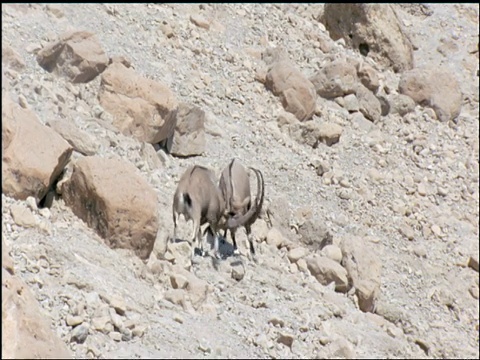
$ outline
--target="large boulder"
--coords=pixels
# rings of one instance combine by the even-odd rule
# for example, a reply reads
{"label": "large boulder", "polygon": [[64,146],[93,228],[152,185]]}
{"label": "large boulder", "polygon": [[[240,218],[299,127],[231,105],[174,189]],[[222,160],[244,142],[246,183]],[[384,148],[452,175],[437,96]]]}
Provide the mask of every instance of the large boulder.
{"label": "large boulder", "polygon": [[177,117],[175,131],[174,133],[172,147],[170,151],[173,155],[185,157],[187,156],[200,155],[205,151],[206,140],[205,139],[205,112],[197,106],[184,103],[180,103],[178,107]]}
{"label": "large boulder", "polygon": [[86,31],[70,31],[63,34],[58,41],[53,42],[42,49],[37,53],[37,60],[40,66],[46,70],[67,78],[74,83],[85,83],[90,81],[105,70],[109,61],[98,40],[94,34]]}
{"label": "large boulder", "polygon": [[133,69],[125,67],[122,63],[114,62],[102,73],[99,101],[103,108],[114,116],[113,125],[119,129],[123,134],[151,144],[157,144],[172,136],[176,125],[176,116],[178,105],[176,97],[165,85],[150,79],[145,78],[137,74]]}
{"label": "large boulder", "polygon": [[73,149],[63,138],[50,128],[42,125],[34,113],[30,110],[21,107],[13,101],[7,93],[2,93],[2,192],[14,198],[24,200],[29,196],[35,197],[37,203],[43,199],[53,184],[61,174],[71,155]]}
{"label": "large boulder", "polygon": [[395,12],[390,4],[339,3],[326,3],[324,9],[322,21],[334,41],[343,38],[348,46],[359,50],[365,57],[367,54],[380,64],[390,67],[396,72],[400,72],[413,68],[413,47],[410,41],[404,33]]}
{"label": "large boulder", "polygon": [[315,112],[316,100],[315,86],[297,69],[287,60],[283,60],[274,63],[266,75],[266,80],[265,84],[267,88],[271,90],[275,96],[280,96],[284,109],[289,112],[295,115],[298,120],[302,121],[310,119]]}
{"label": "large boulder", "polygon": [[43,313],[39,305],[32,292],[21,278],[14,274],[13,263],[8,253],[2,234],[2,358],[15,359],[54,358],[71,358],[71,355],[67,347],[50,327],[50,321]]}
{"label": "large boulder", "polygon": [[108,159],[94,156],[80,159],[76,162],[70,179],[63,186],[62,193],[67,205],[71,207],[74,213],[83,220],[101,236],[111,248],[120,248],[131,249],[142,259],[147,259],[153,249],[154,243],[158,229],[157,196],[153,188],[138,174],[135,166],[128,162],[120,159]]}
{"label": "large boulder", "polygon": [[408,71],[402,74],[399,84],[399,92],[410,97],[418,104],[431,107],[435,112],[439,121],[447,121],[455,119],[460,113],[462,102],[462,95],[459,83],[453,73],[445,68],[439,68],[435,66],[418,68]]}

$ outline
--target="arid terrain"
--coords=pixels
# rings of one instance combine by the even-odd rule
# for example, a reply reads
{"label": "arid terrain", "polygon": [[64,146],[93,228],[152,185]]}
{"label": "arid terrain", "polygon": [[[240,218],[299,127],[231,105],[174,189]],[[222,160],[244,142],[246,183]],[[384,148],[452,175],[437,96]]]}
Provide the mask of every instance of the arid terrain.
{"label": "arid terrain", "polygon": [[[249,4],[2,4],[2,358],[479,358],[479,4],[385,4],[381,5]],[[239,254],[233,255],[230,236],[220,245],[224,258],[214,262],[211,250],[190,260],[190,241],[170,241],[173,233],[172,200],[180,176],[194,163],[214,170],[217,180],[232,158],[263,172],[265,197],[261,214],[252,227],[256,256],[249,258],[245,228],[236,231]],[[190,240],[191,224],[180,219],[177,239]],[[253,199],[258,195],[255,176],[249,176]]]}

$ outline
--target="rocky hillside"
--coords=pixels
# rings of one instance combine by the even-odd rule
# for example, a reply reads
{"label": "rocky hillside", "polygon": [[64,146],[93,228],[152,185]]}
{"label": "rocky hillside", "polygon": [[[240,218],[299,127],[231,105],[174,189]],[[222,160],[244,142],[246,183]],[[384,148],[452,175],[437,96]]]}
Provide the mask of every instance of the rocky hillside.
{"label": "rocky hillside", "polygon": [[[2,5],[2,357],[145,358],[479,358],[479,151],[478,4],[415,4],[393,5],[331,4],[193,4],[65,5]],[[210,250],[191,259],[191,223],[180,220],[177,241],[173,241],[172,201],[179,178],[191,164],[212,168],[217,178],[233,158],[262,171],[265,182],[265,200],[260,216],[252,227],[256,256],[249,257],[246,231],[241,227],[236,234],[240,254],[233,255],[230,235],[221,245],[222,260],[214,261]],[[252,197],[257,196],[255,178],[251,176]]]}

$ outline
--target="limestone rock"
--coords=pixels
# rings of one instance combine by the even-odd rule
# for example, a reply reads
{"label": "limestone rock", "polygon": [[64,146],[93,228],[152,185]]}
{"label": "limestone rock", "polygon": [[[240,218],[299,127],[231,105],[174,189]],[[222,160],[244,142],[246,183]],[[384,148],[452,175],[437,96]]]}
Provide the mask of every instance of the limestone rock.
{"label": "limestone rock", "polygon": [[335,283],[335,290],[343,293],[348,290],[348,285],[347,270],[338,263],[326,257],[318,255],[312,255],[305,258],[309,270],[312,275],[323,285],[327,285],[333,282]]}
{"label": "limestone rock", "polygon": [[299,226],[299,233],[301,236],[300,241],[313,251],[321,250],[326,246],[332,243],[332,236],[325,225],[318,219],[309,219]]}
{"label": "limestone rock", "polygon": [[391,94],[387,96],[387,100],[389,107],[389,113],[396,113],[402,116],[406,115],[406,114],[414,111],[415,107],[415,103],[413,99],[409,96],[401,94]]}
{"label": "limestone rock", "polygon": [[437,66],[416,68],[402,74],[399,85],[399,92],[410,97],[417,103],[423,106],[429,106],[434,110],[439,120],[443,122],[453,120],[460,114],[462,103],[462,95],[459,83],[453,73],[445,68],[438,68]]}
{"label": "limestone rock", "polygon": [[82,130],[75,126],[72,122],[65,119],[49,119],[46,124],[49,126],[65,139],[73,148],[76,151],[84,155],[95,155],[99,148],[98,142],[95,142],[94,138],[87,132]]}
{"label": "limestone rock", "polygon": [[135,73],[133,69],[127,68],[120,63],[112,63],[102,75],[99,97],[100,105],[114,116],[113,123],[123,134],[151,144],[156,144],[172,136],[176,123],[176,116],[178,105],[175,95],[166,86],[158,82],[143,77]]}
{"label": "limestone rock", "polygon": [[391,5],[377,4],[349,3],[330,3],[325,5],[323,17],[322,21],[334,41],[343,38],[346,44],[354,49],[358,49],[364,56],[370,56],[379,63],[392,68],[396,72],[401,72],[413,68],[413,47],[410,41],[404,33],[397,17]]}
{"label": "limestone rock", "polygon": [[157,199],[155,191],[142,177],[137,174],[137,170],[131,163],[118,159],[109,159],[97,157],[85,157],[76,162],[70,179],[63,186],[63,196],[67,205],[71,207],[74,213],[83,220],[101,236],[111,248],[123,248],[132,249],[141,259],[148,259],[153,248],[158,228]]}
{"label": "limestone rock", "polygon": [[[71,155],[72,149],[66,141],[53,130],[41,124],[36,116],[32,111],[22,108],[11,100],[7,94],[2,94],[2,190],[5,194],[24,201],[29,196],[35,197],[37,203],[44,198],[52,185],[61,174]],[[26,149],[36,149],[33,151],[26,151]]]}
{"label": "limestone rock", "polygon": [[197,106],[184,103],[179,103],[175,129],[171,151],[171,154],[177,156],[184,156],[201,155],[205,150],[206,141],[205,138],[205,112]]}
{"label": "limestone rock", "polygon": [[310,80],[313,84],[318,95],[326,99],[332,99],[340,96],[344,96],[355,92],[355,87],[358,81],[357,72],[353,64],[348,63],[343,60],[337,60],[326,65],[319,71],[310,78]]}
{"label": "limestone rock", "polygon": [[272,91],[274,95],[281,97],[282,104],[285,110],[295,115],[298,120],[302,121],[310,119],[313,115],[315,111],[316,101],[316,96],[315,89],[312,83],[298,70],[287,60],[274,63],[268,72],[266,78],[266,87]]}
{"label": "limestone rock", "polygon": [[356,67],[357,71],[357,75],[360,81],[364,86],[375,94],[379,88],[380,84],[378,75],[375,69],[371,66],[364,62],[359,62]]}
{"label": "limestone rock", "polygon": [[362,114],[368,119],[376,123],[380,119],[382,111],[380,102],[374,94],[364,86],[361,84],[357,84],[356,89],[356,95],[358,99],[359,103],[359,109]]}
{"label": "limestone rock", "polygon": [[53,42],[42,49],[37,53],[37,61],[41,67],[50,72],[54,72],[69,79],[72,83],[85,83],[90,81],[105,70],[108,64],[109,60],[97,38],[93,33],[85,31],[71,31],[63,34],[58,41]]}
{"label": "limestone rock", "polygon": [[352,236],[348,236],[341,240],[341,248],[343,255],[342,263],[348,272],[348,276],[351,284],[355,287],[360,309],[365,312],[374,312],[376,304],[380,291],[382,266],[378,258],[369,243],[358,237]]}

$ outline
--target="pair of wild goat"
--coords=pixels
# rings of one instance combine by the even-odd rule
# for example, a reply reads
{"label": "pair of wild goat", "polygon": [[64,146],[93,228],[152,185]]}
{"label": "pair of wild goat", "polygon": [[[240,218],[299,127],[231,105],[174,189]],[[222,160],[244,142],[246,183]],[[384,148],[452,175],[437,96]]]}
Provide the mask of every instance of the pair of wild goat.
{"label": "pair of wild goat", "polygon": [[205,167],[197,165],[189,167],[181,177],[174,195],[173,204],[173,216],[174,228],[173,241],[176,241],[177,225],[179,217],[182,213],[186,221],[193,220],[193,231],[191,236],[192,246],[192,260],[195,252],[195,239],[203,253],[203,244],[201,230],[201,225],[208,223],[208,229],[214,237],[214,253],[217,258],[219,245],[218,236],[219,230],[224,230],[224,239],[229,229],[230,231],[235,251],[237,247],[235,236],[235,231],[241,226],[245,227],[250,247],[250,253],[254,255],[253,241],[251,237],[251,226],[258,217],[263,204],[264,194],[264,183],[262,173],[257,169],[249,167],[256,174],[257,180],[257,194],[254,204],[251,198],[249,175],[244,166],[234,158],[223,171],[218,186],[213,171]]}

